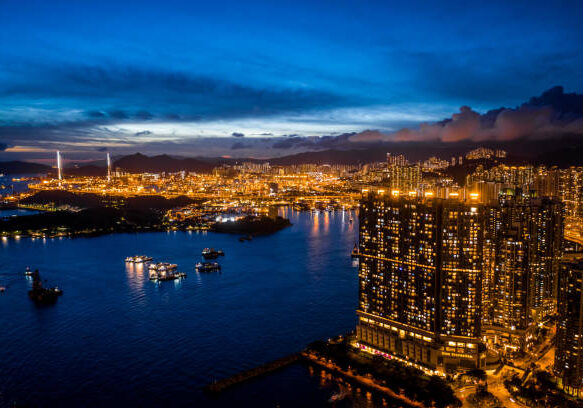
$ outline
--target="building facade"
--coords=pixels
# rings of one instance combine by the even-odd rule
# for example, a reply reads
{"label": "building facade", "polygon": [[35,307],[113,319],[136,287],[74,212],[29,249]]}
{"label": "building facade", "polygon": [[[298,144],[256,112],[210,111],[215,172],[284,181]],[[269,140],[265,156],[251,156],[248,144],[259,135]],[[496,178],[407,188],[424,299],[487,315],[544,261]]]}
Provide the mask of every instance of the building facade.
{"label": "building facade", "polygon": [[486,211],[484,246],[484,333],[492,344],[503,345],[507,351],[516,351],[528,348],[526,340],[531,329],[535,328],[538,323],[556,311],[557,278],[562,250],[563,222],[562,204],[556,199],[535,197],[518,189],[506,189],[501,192],[498,205],[489,206]]}
{"label": "building facade", "polygon": [[559,384],[565,392],[578,397],[583,397],[583,258],[581,254],[564,259],[560,266],[558,302],[558,313],[554,370]]}
{"label": "building facade", "polygon": [[481,206],[456,200],[426,199],[378,194],[371,194],[361,203],[360,218],[360,246],[358,327],[357,332],[358,341],[373,348],[420,363],[432,368],[479,368],[485,365],[485,353],[481,338],[482,252],[483,244],[484,210]]}

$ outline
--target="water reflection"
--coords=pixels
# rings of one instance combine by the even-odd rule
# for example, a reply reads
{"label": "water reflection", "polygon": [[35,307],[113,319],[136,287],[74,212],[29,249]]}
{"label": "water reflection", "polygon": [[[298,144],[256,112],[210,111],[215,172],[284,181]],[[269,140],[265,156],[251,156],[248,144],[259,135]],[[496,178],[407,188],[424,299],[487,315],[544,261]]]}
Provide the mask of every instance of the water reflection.
{"label": "water reflection", "polygon": [[318,380],[320,390],[328,391],[330,396],[328,402],[331,406],[342,407],[364,408],[385,407],[401,407],[401,404],[382,393],[372,392],[358,383],[353,383],[342,377],[319,367],[314,368],[312,365],[308,365],[308,372],[309,376]]}
{"label": "water reflection", "polygon": [[126,275],[127,279],[130,290],[135,298],[140,298],[144,293],[144,282],[148,281],[147,274],[147,268],[145,263],[141,263],[125,262]]}

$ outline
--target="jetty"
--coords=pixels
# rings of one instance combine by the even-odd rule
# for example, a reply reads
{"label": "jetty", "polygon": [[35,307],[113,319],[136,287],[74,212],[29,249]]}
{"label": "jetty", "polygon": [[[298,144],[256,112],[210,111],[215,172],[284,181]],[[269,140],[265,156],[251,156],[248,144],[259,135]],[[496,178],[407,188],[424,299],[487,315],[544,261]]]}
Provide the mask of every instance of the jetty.
{"label": "jetty", "polygon": [[298,361],[301,357],[301,353],[296,353],[291,355],[272,361],[252,369],[244,371],[227,378],[212,383],[204,387],[205,392],[213,394],[217,394],[222,392],[229,388],[239,384],[284,368]]}

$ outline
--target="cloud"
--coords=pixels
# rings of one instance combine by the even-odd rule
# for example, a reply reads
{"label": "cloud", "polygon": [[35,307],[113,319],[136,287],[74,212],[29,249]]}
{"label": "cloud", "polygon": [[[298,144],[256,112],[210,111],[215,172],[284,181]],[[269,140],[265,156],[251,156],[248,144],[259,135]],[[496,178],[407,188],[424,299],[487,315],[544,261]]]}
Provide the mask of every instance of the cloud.
{"label": "cloud", "polygon": [[15,61],[2,67],[4,76],[0,76],[0,92],[3,96],[19,102],[24,107],[29,106],[29,101],[42,102],[44,106],[57,111],[65,109],[81,110],[87,117],[106,121],[110,119],[127,119],[150,120],[156,118],[191,120],[198,118],[203,120],[251,116],[256,117],[283,113],[302,112],[317,109],[337,107],[347,103],[347,99],[332,92],[302,87],[283,88],[242,85],[225,79],[177,71],[115,64],[100,65],[29,63],[25,61]]}
{"label": "cloud", "polygon": [[8,147],[8,145],[4,143],[0,143],[0,151],[5,151]]}
{"label": "cloud", "polygon": [[154,116],[153,114],[147,111],[142,110],[137,112],[136,113],[134,116],[135,119],[144,120],[151,120]]}
{"label": "cloud", "polygon": [[91,118],[105,118],[106,116],[106,114],[100,111],[90,111],[86,112],[87,116]]}
{"label": "cloud", "polygon": [[113,110],[115,111],[108,112],[108,113],[111,118],[118,119],[125,119],[129,118],[129,116],[126,112],[119,110]]}
{"label": "cloud", "polygon": [[253,147],[252,145],[240,142],[236,142],[231,146],[231,150],[249,149]]}
{"label": "cloud", "polygon": [[431,124],[422,124],[415,128],[405,128],[393,133],[384,133],[373,130],[362,132],[349,137],[350,142],[361,142],[430,141],[455,142],[468,140],[473,141],[510,141],[524,138],[529,139],[556,138],[566,135],[583,134],[583,95],[564,93],[562,87],[555,87],[523,104],[519,107],[511,109],[503,108],[492,110],[482,115],[467,106],[462,106],[458,113],[453,114],[450,118]]}
{"label": "cloud", "polygon": [[231,136],[241,138],[239,137],[243,137],[246,135],[243,133],[237,132],[233,132],[231,135]]}
{"label": "cloud", "polygon": [[289,136],[272,144],[272,148],[277,149],[288,149],[304,147],[314,147],[314,141],[308,137],[304,137],[293,135],[294,136]]}
{"label": "cloud", "polygon": [[134,135],[137,136],[144,136],[152,134],[154,132],[152,132],[148,130],[143,130],[145,131],[140,131],[135,133]]}

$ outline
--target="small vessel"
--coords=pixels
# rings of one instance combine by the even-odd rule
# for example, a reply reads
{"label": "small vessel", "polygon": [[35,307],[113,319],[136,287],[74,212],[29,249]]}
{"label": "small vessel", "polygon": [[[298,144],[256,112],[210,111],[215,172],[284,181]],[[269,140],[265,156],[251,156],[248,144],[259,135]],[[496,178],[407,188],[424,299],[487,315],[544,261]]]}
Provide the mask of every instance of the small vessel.
{"label": "small vessel", "polygon": [[221,267],[218,262],[200,262],[195,265],[196,272],[209,272],[220,271]]}
{"label": "small vessel", "polygon": [[174,280],[186,277],[186,273],[182,272],[177,272],[163,268],[155,270],[149,270],[149,279],[153,281],[165,281]]}
{"label": "small vessel", "polygon": [[29,266],[27,266],[24,273],[26,277],[27,276],[32,276],[33,274],[33,273]]}
{"label": "small vessel", "polygon": [[203,249],[202,254],[203,258],[207,260],[210,259],[215,259],[219,257],[217,256],[224,256],[224,251],[222,250],[216,250],[213,248],[207,248]]}
{"label": "small vessel", "polygon": [[63,292],[60,288],[56,287],[52,288],[44,288],[38,270],[35,270],[32,274],[33,280],[33,284],[32,288],[28,293],[29,298],[37,304],[42,305],[52,304],[56,303],[58,297],[62,296]]}
{"label": "small vessel", "polygon": [[177,269],[178,265],[164,262],[160,262],[158,263],[154,263],[149,265],[149,270],[163,270],[172,271]]}
{"label": "small vessel", "polygon": [[147,262],[152,261],[153,258],[145,255],[136,255],[132,257],[127,257],[125,260],[126,263],[143,263]]}
{"label": "small vessel", "polygon": [[359,258],[359,250],[357,244],[355,244],[353,249],[351,253],[351,257],[354,258],[352,259]]}

